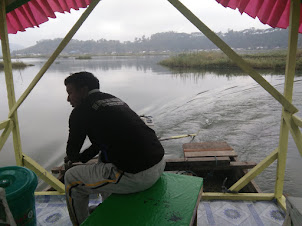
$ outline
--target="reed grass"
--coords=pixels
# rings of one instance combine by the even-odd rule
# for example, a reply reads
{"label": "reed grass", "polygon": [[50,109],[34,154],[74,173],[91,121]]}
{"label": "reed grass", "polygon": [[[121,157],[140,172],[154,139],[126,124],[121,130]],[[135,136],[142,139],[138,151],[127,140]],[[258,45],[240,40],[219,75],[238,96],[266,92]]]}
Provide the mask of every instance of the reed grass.
{"label": "reed grass", "polygon": [[92,59],[92,56],[90,55],[82,55],[75,58],[76,59],[83,60],[88,59]]}
{"label": "reed grass", "polygon": [[[201,69],[205,70],[222,69],[239,69],[237,65],[227,57],[224,53],[220,52],[199,52],[195,53],[184,53],[176,55],[166,59],[159,62],[160,65],[166,66],[172,69]],[[271,51],[271,52],[252,54],[240,54],[253,68],[274,71],[278,71],[285,70],[286,64],[286,51]],[[297,51],[296,70],[302,71],[302,50]]]}
{"label": "reed grass", "polygon": [[[34,66],[31,64],[25,64],[24,62],[18,61],[16,62],[12,62],[12,68],[15,69],[25,69],[23,68],[30,66]],[[0,70],[4,70],[4,62],[2,61],[0,61]]]}

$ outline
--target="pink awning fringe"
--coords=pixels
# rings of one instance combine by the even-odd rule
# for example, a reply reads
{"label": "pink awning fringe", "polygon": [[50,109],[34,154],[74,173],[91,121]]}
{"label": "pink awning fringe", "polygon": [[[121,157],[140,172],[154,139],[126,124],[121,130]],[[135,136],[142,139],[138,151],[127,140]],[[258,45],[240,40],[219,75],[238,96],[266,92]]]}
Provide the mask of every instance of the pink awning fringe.
{"label": "pink awning fringe", "polygon": [[8,33],[14,34],[20,31],[25,31],[26,28],[38,26],[43,23],[49,20],[48,18],[56,18],[55,12],[65,13],[66,12],[70,12],[70,9],[74,9],[77,10],[81,8],[86,8],[90,4],[91,0],[31,0],[31,1],[6,14],[8,30]]}
{"label": "pink awning fringe", "polygon": [[[215,0],[219,3],[225,7],[228,7],[234,9],[238,9],[241,14],[245,13],[254,18],[258,18],[263,24],[267,24],[274,28],[278,27],[279,28],[286,28],[289,26],[290,4],[290,0]],[[302,19],[302,13],[300,16],[300,20],[299,33],[302,33],[302,27],[301,23]],[[300,7],[300,13],[302,8]]]}

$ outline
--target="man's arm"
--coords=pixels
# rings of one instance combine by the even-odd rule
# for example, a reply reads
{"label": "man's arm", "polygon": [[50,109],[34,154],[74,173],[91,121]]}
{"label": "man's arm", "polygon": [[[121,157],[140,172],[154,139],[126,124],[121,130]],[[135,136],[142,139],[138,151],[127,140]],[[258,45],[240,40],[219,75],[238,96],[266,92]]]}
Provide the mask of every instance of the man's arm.
{"label": "man's arm", "polygon": [[86,132],[85,123],[79,112],[74,109],[71,114],[70,116],[69,123],[69,135],[67,143],[66,152],[68,160],[72,162],[77,162],[81,161],[80,155],[80,151],[82,147],[86,137]]}
{"label": "man's arm", "polygon": [[99,153],[100,149],[100,147],[96,145],[92,144],[92,145],[81,153],[80,154],[80,161],[84,163],[85,163],[94,157]]}

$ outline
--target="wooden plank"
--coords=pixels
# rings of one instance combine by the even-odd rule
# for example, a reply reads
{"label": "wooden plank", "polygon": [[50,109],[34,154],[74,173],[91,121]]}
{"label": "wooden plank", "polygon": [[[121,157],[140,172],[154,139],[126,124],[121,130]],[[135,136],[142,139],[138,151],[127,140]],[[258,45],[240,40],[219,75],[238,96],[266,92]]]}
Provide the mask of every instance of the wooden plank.
{"label": "wooden plank", "polygon": [[204,157],[202,158],[193,158],[195,159],[189,158],[178,158],[170,159],[166,159],[166,163],[171,162],[207,162],[222,161],[226,161],[230,162],[230,158],[228,157]]}
{"label": "wooden plank", "polygon": [[230,162],[230,167],[232,168],[245,169],[249,169],[254,167],[258,164],[255,162]]}
{"label": "wooden plank", "polygon": [[195,207],[193,213],[190,224],[190,226],[197,226],[197,213],[200,202],[202,197],[203,191],[203,187],[202,187],[198,195],[198,196]]}
{"label": "wooden plank", "polygon": [[51,191],[39,191],[41,192],[36,192],[33,194],[38,195],[65,195],[65,192]]}
{"label": "wooden plank", "polygon": [[201,157],[210,156],[214,157],[215,156],[219,157],[224,156],[237,156],[236,152],[234,151],[204,151],[200,152],[185,152],[185,156],[186,158],[190,158]]}
{"label": "wooden plank", "polygon": [[281,207],[285,212],[286,210],[286,199],[284,195],[283,195],[279,198],[277,198],[277,203],[280,205],[278,206],[282,206]]}
{"label": "wooden plank", "polygon": [[65,192],[65,188],[64,184],[47,171],[41,166],[39,164],[29,157],[27,155],[23,154],[23,156],[24,166],[31,170],[35,172],[40,179],[42,179],[51,186],[58,191],[58,192],[63,193]]}
{"label": "wooden plank", "polygon": [[197,170],[202,170],[211,169],[215,170],[238,169],[242,170],[243,169],[249,169],[254,168],[257,164],[254,162],[230,162],[228,157],[216,157],[219,158],[224,158],[223,160],[219,160],[216,162],[215,160],[211,159],[211,161],[202,159],[201,161],[189,161],[190,160],[195,160],[195,158],[188,159],[188,161],[175,161],[175,160],[170,161],[166,161],[166,169],[164,169],[168,171],[175,170],[173,171],[189,170],[191,169],[192,171]]}
{"label": "wooden plank", "polygon": [[202,200],[238,200],[242,201],[246,200],[253,201],[272,200],[276,197],[274,197],[274,193],[239,193],[235,194],[231,193],[227,193],[209,192],[204,192],[202,196]]}
{"label": "wooden plank", "polygon": [[0,137],[0,151],[1,151],[3,147],[11,132],[13,128],[13,122],[11,121],[9,121],[9,125],[8,123],[5,129],[2,133]]}
{"label": "wooden plank", "polygon": [[228,157],[217,157],[217,162],[214,157],[209,157],[207,158],[192,158],[184,159],[186,158],[170,159],[166,159],[166,164],[165,171],[191,171],[195,172],[205,170],[214,170],[212,169],[219,170],[224,170],[229,168],[230,164],[230,158]]}
{"label": "wooden plank", "polygon": [[297,126],[301,128],[302,128],[302,119],[297,116],[293,115],[292,114],[292,118]]}
{"label": "wooden plank", "polygon": [[7,128],[5,127],[9,124],[7,123],[11,123],[9,122],[12,120],[8,119],[7,120],[0,122],[0,130],[5,129],[3,128]]}
{"label": "wooden plank", "polygon": [[[290,102],[292,102],[293,90],[293,85],[295,73],[296,55],[297,51],[298,37],[299,31],[300,11],[301,1],[297,0],[293,0],[295,1],[291,1],[290,10],[289,38],[288,39],[288,49],[286,65],[284,87],[284,95],[286,99]],[[285,120],[281,120],[280,134],[279,139],[279,149],[277,165],[277,174],[275,188],[275,198],[279,199],[283,196],[284,181],[288,148],[289,129],[284,121]],[[287,109],[282,109],[283,116]]]}
{"label": "wooden plank", "polygon": [[[260,188],[253,179],[252,181],[251,179],[250,183],[249,183],[244,187],[244,191],[247,192],[258,193],[262,193],[261,189]],[[237,179],[238,180],[244,176],[244,175],[248,173],[248,170],[246,169],[240,169],[242,170],[237,170],[236,174],[238,175],[236,177]],[[236,162],[238,161],[238,157],[234,157],[230,159],[233,160]]]}
{"label": "wooden plank", "polygon": [[[11,54],[10,55],[9,41],[7,29],[6,12],[5,1],[0,1],[0,33],[3,59],[4,67],[4,71],[6,84],[7,94],[9,109],[11,110],[13,106],[16,102],[15,96],[14,83],[12,71]],[[22,157],[22,152],[21,139],[19,127],[17,112],[8,116],[14,123],[12,130],[13,140],[14,151],[15,153],[16,165],[23,166]]]}
{"label": "wooden plank", "polygon": [[184,152],[201,151],[215,151],[230,150],[234,150],[226,143],[228,142],[220,141],[215,141],[213,142],[192,143],[189,143],[183,144],[183,148]]}
{"label": "wooden plank", "polygon": [[272,153],[263,160],[255,167],[251,170],[244,176],[233,185],[230,189],[231,191],[235,191],[237,192],[239,191],[252,180],[258,175],[271,164],[278,158],[278,148],[276,148]]}
{"label": "wooden plank", "polygon": [[302,134],[299,128],[295,123],[293,119],[289,113],[283,112],[284,119],[289,129],[299,151],[301,156],[302,156]]}

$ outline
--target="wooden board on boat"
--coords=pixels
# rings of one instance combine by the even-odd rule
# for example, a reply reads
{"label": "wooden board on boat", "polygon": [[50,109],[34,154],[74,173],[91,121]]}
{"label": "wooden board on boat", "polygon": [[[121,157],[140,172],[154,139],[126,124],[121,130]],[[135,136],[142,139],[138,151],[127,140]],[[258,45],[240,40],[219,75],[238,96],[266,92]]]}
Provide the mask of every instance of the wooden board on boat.
{"label": "wooden board on boat", "polygon": [[[183,151],[184,157],[171,159],[166,159],[166,166],[165,171],[181,172],[182,171],[205,178],[204,189],[207,191],[219,192],[225,179],[228,178],[225,186],[229,187],[240,178],[247,173],[247,170],[252,168],[257,165],[255,162],[239,161],[237,154],[234,149],[229,146],[225,141],[213,141],[211,142],[187,143],[183,145]],[[260,192],[259,188],[253,180],[252,182],[248,184],[244,190],[246,192]],[[59,174],[59,178],[62,180],[65,173],[65,166],[55,167],[51,172],[55,174]],[[93,164],[97,163],[98,159],[94,158],[85,164]],[[80,165],[84,163],[73,163],[73,166]]]}
{"label": "wooden board on boat", "polygon": [[223,141],[212,141],[214,142],[209,142],[191,143],[187,143],[183,144],[183,149],[184,153],[189,152],[211,151],[233,151],[233,148],[230,147],[227,142]]}

